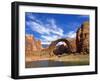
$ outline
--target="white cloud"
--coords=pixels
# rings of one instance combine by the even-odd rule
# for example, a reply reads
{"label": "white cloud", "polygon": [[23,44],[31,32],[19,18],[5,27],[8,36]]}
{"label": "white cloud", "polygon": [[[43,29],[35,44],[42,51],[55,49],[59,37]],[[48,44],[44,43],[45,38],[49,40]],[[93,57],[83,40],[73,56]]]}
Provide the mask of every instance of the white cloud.
{"label": "white cloud", "polygon": [[59,42],[59,44],[58,42],[56,46],[62,45],[66,45],[66,43],[64,42]]}
{"label": "white cloud", "polygon": [[32,20],[36,19],[34,18],[36,17],[31,14],[33,13],[26,13],[26,14],[28,17],[29,18]]}
{"label": "white cloud", "polygon": [[71,32],[67,33],[67,37],[70,38],[75,38],[76,36],[76,32],[74,31],[69,31]]}
{"label": "white cloud", "polygon": [[51,31],[49,32],[56,34],[60,36],[61,36],[65,35],[63,33],[64,31],[56,25],[56,23],[54,19],[48,19],[47,21],[49,22],[49,26]]}
{"label": "white cloud", "polygon": [[52,40],[53,41],[57,39],[65,37],[66,39],[66,37],[73,38],[77,35],[76,34],[74,31],[72,31],[64,35],[64,32],[62,28],[61,30],[61,26],[60,28],[56,23],[57,22],[53,19],[54,18],[45,20],[46,22],[44,25],[43,21],[41,21],[35,17],[31,14],[28,14],[28,15],[30,19],[30,21],[26,21],[26,23],[27,27],[31,27],[30,28],[34,33],[34,31],[39,33],[40,34],[41,34],[40,38],[41,36],[40,40],[42,41],[42,44],[50,44]]}
{"label": "white cloud", "polygon": [[41,44],[43,44],[50,45],[51,43],[52,42],[44,41],[40,40],[42,41]]}
{"label": "white cloud", "polygon": [[59,38],[57,35],[46,35],[48,36],[44,35],[41,35],[41,39],[42,38],[49,42],[53,41]]}
{"label": "white cloud", "polygon": [[53,19],[47,19],[47,22],[49,23],[43,24],[43,22],[37,19],[31,14],[27,14],[28,16],[31,20],[32,21],[26,21],[26,26],[27,24],[29,28],[30,27],[32,30],[37,32],[41,34],[48,34],[48,35],[52,33],[58,35],[59,36],[63,36],[63,30],[57,26],[55,20]]}
{"label": "white cloud", "polygon": [[[53,41],[58,40],[56,39],[62,38],[57,35],[41,35],[41,38],[42,44],[49,44]],[[45,41],[44,42],[44,40],[45,40]]]}
{"label": "white cloud", "polygon": [[32,21],[28,21],[27,23],[26,21],[27,26],[31,28],[33,32],[34,31],[37,32],[41,34],[50,34],[49,30],[44,26],[36,22]]}

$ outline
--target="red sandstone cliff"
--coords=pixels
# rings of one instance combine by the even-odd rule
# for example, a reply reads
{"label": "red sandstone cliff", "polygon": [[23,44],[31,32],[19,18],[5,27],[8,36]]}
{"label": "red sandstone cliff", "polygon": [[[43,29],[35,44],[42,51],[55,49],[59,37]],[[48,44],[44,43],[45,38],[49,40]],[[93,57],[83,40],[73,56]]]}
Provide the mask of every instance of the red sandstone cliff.
{"label": "red sandstone cliff", "polygon": [[38,51],[42,49],[42,45],[40,40],[36,40],[33,35],[26,35],[25,38],[25,50],[26,54],[32,54],[33,51]]}
{"label": "red sandstone cliff", "polygon": [[81,53],[79,52],[85,52],[89,53],[89,22],[84,22],[86,23],[83,23],[79,29],[78,28],[76,35],[77,33],[76,38],[76,42],[77,52]]}

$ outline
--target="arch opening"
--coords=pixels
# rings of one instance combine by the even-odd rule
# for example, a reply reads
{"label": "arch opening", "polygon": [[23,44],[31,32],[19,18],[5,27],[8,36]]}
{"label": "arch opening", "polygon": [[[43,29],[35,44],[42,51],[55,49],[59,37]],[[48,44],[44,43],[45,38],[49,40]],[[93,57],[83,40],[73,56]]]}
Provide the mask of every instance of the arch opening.
{"label": "arch opening", "polygon": [[68,40],[66,39],[59,39],[57,40],[52,42],[50,46],[48,47],[53,48],[53,53],[56,55],[61,55],[65,53],[71,53],[71,46]]}

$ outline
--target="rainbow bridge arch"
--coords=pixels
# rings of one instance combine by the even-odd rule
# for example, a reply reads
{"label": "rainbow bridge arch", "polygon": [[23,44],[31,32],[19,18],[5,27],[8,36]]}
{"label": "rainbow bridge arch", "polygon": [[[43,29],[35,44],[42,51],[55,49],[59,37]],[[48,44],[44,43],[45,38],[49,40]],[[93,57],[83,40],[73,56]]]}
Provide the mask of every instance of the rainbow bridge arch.
{"label": "rainbow bridge arch", "polygon": [[68,47],[68,53],[72,53],[72,48],[69,41],[67,39],[61,38],[63,39],[58,39],[50,43],[52,44],[49,45],[49,50],[50,48],[51,52],[55,49],[57,44],[60,42],[65,42]]}

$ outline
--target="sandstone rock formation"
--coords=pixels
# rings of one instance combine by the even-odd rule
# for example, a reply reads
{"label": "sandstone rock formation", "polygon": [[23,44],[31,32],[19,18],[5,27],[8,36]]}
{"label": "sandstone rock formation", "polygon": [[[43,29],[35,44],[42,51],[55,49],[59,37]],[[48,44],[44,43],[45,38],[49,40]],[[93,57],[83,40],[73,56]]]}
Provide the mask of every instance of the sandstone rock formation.
{"label": "sandstone rock formation", "polygon": [[[71,53],[72,51],[71,52],[71,47],[70,43],[67,39],[61,38],[63,39],[59,39],[54,41],[50,44],[49,48],[51,51],[52,53],[52,50],[54,54],[59,55],[63,54],[64,53]],[[64,45],[60,45],[56,46],[59,42],[65,42],[66,46]]]}
{"label": "sandstone rock formation", "polygon": [[67,39],[70,43],[72,52],[76,52],[76,38],[69,38],[71,39]]}
{"label": "sandstone rock formation", "polygon": [[33,35],[26,35],[25,38],[25,53],[28,54],[32,54],[33,51],[38,51],[42,49],[42,45],[40,40],[36,40]]}
{"label": "sandstone rock formation", "polygon": [[[73,53],[77,52],[79,53],[84,52],[89,53],[89,22],[84,22],[86,23],[83,23],[79,29],[78,29],[76,33],[76,37],[74,38],[64,38],[58,39],[54,41],[52,41],[48,48],[42,48],[42,45],[40,40],[36,40],[33,35],[26,35],[25,38],[25,54],[32,55],[34,51],[34,56],[37,52],[38,57],[40,54],[40,56],[43,55],[53,56],[54,55],[59,55],[59,54],[61,55],[65,53],[67,54],[69,53]],[[60,42],[65,42],[66,46],[65,45],[55,46]]]}
{"label": "sandstone rock formation", "polygon": [[53,53],[56,55],[61,55],[65,53],[68,53],[69,52],[68,47],[62,44],[63,45],[58,45],[54,51],[53,49]]}
{"label": "sandstone rock formation", "polygon": [[86,22],[81,25],[81,28],[78,29],[76,33],[76,45],[77,51],[78,53],[83,52],[89,53],[89,22]]}

